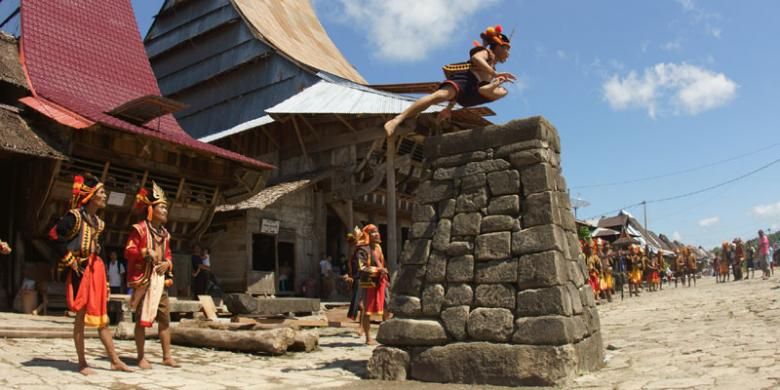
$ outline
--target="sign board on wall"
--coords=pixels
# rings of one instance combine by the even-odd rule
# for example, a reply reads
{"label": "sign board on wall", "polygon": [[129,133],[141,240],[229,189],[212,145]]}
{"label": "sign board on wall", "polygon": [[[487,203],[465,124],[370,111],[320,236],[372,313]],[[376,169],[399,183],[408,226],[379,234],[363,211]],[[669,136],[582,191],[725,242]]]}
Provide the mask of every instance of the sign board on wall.
{"label": "sign board on wall", "polygon": [[123,206],[127,195],[125,193],[117,192],[112,191],[109,196],[107,202],[108,205],[117,206]]}
{"label": "sign board on wall", "polygon": [[262,219],[260,232],[264,234],[277,235],[279,231],[280,223],[278,220]]}

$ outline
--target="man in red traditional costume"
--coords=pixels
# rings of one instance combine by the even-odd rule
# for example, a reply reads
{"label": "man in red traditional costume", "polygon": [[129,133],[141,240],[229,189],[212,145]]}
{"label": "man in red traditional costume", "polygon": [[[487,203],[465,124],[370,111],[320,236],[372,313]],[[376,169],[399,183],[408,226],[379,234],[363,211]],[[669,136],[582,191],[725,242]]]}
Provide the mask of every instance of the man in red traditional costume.
{"label": "man in red traditional costume", "polygon": [[158,321],[158,333],[163,353],[163,364],[172,367],[179,367],[178,363],[172,358],[171,347],[169,303],[166,289],[173,283],[173,262],[169,243],[170,235],[163,225],[167,222],[168,206],[166,195],[154,181],[151,195],[143,187],[136,196],[136,209],[144,213],[145,219],[133,225],[125,249],[125,257],[128,262],[128,286],[132,288],[131,306],[135,309],[136,316],[135,337],[139,368],[150,369],[151,365],[145,357],[144,351],[145,337],[145,328],[151,327],[154,321]]}
{"label": "man in red traditional costume", "polygon": [[131,371],[119,358],[114,348],[111,331],[107,327],[109,323],[107,305],[109,293],[104,263],[99,254],[101,250],[100,237],[105,225],[95,213],[106,207],[107,193],[98,179],[91,175],[74,177],[72,197],[69,211],[65,214],[49,232],[49,238],[56,242],[56,250],[59,257],[58,270],[67,272],[66,287],[66,300],[68,309],[76,313],[73,336],[78,358],[79,372],[85,376],[95,373],[87,364],[85,356],[84,326],[98,327],[98,333],[109,357],[111,370]]}
{"label": "man in red traditional costume", "polygon": [[381,247],[381,237],[377,227],[371,223],[363,228],[363,233],[358,242],[355,254],[359,268],[359,286],[362,290],[363,312],[361,318],[361,324],[366,340],[366,344],[372,345],[376,342],[371,339],[370,328],[371,315],[384,315],[384,307],[386,291],[389,282],[387,269]]}
{"label": "man in red traditional costume", "polygon": [[480,35],[482,43],[474,42],[474,46],[469,53],[469,61],[445,66],[444,68],[447,79],[439,85],[438,90],[419,99],[397,116],[385,123],[384,127],[388,137],[392,136],[396,129],[403,121],[420,113],[433,105],[449,101],[449,105],[440,114],[440,119],[446,119],[450,114],[452,108],[456,102],[465,107],[470,107],[491,102],[502,98],[508,94],[508,90],[501,85],[506,82],[513,82],[517,78],[510,73],[496,71],[496,63],[503,63],[508,59],[511,47],[509,37],[503,34],[502,27],[498,25],[494,27],[489,27]]}
{"label": "man in red traditional costume", "polygon": [[581,243],[582,251],[586,258],[586,262],[588,269],[588,282],[591,287],[595,302],[600,305],[600,290],[601,260],[598,256],[598,243],[592,239],[588,241],[584,241]]}

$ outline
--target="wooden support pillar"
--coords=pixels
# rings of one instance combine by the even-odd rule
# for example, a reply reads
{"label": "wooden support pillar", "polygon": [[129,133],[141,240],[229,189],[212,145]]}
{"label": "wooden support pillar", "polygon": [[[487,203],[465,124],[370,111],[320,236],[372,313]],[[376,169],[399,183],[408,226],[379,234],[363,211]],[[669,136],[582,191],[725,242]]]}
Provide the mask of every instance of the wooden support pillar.
{"label": "wooden support pillar", "polygon": [[396,211],[397,207],[396,200],[395,175],[395,138],[390,136],[387,140],[386,159],[386,174],[387,226],[387,252],[386,256],[388,269],[393,273],[397,268],[397,238]]}
{"label": "wooden support pillar", "polygon": [[347,221],[347,232],[351,232],[355,225],[354,214],[353,204],[353,200],[352,199],[348,199],[344,202],[346,203]]}

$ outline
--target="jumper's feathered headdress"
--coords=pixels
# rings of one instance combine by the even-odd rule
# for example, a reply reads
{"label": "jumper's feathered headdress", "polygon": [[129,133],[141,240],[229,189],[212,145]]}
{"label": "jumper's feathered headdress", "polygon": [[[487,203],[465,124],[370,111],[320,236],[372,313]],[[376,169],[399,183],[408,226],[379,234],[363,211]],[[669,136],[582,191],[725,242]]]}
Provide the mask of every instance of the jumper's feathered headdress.
{"label": "jumper's feathered headdress", "polygon": [[[483,41],[482,45],[489,45],[510,46],[510,38],[503,34],[503,29],[501,25],[497,25],[495,26],[487,27],[485,31],[479,35]],[[481,45],[475,41],[475,46]]]}

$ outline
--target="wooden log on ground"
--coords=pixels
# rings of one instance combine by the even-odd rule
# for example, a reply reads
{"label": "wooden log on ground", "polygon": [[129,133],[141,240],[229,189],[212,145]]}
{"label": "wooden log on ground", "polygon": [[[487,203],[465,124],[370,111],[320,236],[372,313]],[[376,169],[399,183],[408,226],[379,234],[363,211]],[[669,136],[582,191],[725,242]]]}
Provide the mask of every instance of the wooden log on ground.
{"label": "wooden log on ground", "polygon": [[223,330],[256,330],[254,327],[256,323],[242,322],[229,322],[207,321],[186,319],[182,319],[179,323],[178,327],[189,327],[206,329]]}
{"label": "wooden log on ground", "polygon": [[[73,338],[73,328],[67,328],[55,327],[47,328],[25,328],[3,327],[0,330],[0,338],[56,338],[69,339]],[[85,331],[85,338],[97,338],[98,334],[97,329],[91,328],[87,328]]]}
{"label": "wooden log on ground", "polygon": [[288,349],[289,351],[298,352],[310,352],[317,348],[319,340],[319,332],[316,330],[301,330],[295,332],[294,342]]}
{"label": "wooden log on ground", "polygon": [[[120,321],[117,325],[114,332],[113,338],[123,340],[134,340],[135,322]],[[154,339],[158,338],[158,325],[156,321],[150,328],[146,328],[145,333],[145,339]],[[172,322],[171,327],[175,326]]]}
{"label": "wooden log on ground", "polygon": [[188,326],[180,327],[171,327],[171,343],[178,345],[196,347],[203,347],[240,352],[263,353],[274,355],[280,355],[285,353],[289,347],[294,342],[295,332],[289,328],[283,328],[257,331],[253,330],[241,331],[206,329]]}

